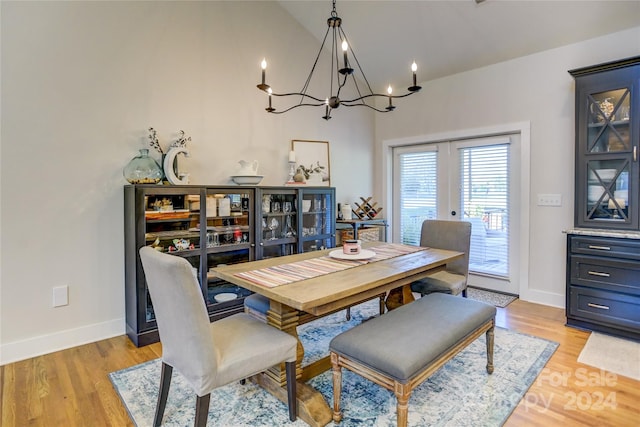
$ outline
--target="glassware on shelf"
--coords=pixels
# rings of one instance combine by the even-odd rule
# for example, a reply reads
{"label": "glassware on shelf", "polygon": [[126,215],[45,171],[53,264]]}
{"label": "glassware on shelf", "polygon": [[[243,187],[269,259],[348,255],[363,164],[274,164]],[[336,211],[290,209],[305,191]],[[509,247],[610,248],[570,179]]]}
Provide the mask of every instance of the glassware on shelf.
{"label": "glassware on shelf", "polygon": [[287,215],[285,221],[285,230],[284,237],[294,237],[296,236],[296,232],[293,228],[291,224],[291,216]]}
{"label": "glassware on shelf", "polygon": [[279,224],[278,220],[274,217],[270,219],[269,228],[271,231],[271,238],[268,240],[276,240],[277,238],[275,235],[275,230],[278,228]]}
{"label": "glassware on shelf", "polygon": [[156,161],[148,155],[149,151],[148,149],[139,149],[139,155],[135,157],[127,164],[123,170],[123,175],[128,182],[132,184],[158,184],[162,178],[163,174],[162,170]]}

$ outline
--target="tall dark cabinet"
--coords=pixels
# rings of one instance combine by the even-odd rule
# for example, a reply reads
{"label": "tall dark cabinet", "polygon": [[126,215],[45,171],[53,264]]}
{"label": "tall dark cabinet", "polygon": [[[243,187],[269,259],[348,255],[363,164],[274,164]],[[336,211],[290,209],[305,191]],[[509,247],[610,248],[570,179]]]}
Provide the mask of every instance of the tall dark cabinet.
{"label": "tall dark cabinet", "polygon": [[568,325],[640,340],[640,180],[639,154],[640,135],[640,56],[622,60],[568,71],[575,79],[576,142],[575,161],[575,195],[574,228],[567,231],[567,276],[566,311]]}
{"label": "tall dark cabinet", "polygon": [[251,292],[223,281],[209,274],[209,269],[221,264],[230,264],[335,246],[335,188],[315,188],[220,186],[193,186],[129,185],[124,187],[125,247],[125,285],[127,334],[137,347],[159,341],[152,302],[148,292],[138,250],[144,246],[151,246],[160,251],[185,258],[190,263],[199,282],[212,321],[243,311],[243,299]]}

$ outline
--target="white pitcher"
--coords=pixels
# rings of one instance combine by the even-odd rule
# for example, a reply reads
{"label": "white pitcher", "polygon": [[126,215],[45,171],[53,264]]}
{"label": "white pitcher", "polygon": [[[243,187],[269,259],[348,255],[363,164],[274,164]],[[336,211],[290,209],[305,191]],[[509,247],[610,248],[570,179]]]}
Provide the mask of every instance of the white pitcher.
{"label": "white pitcher", "polygon": [[253,176],[257,175],[258,168],[259,164],[257,160],[253,160],[252,162],[241,160],[238,163],[240,164],[240,168],[239,173],[240,176]]}

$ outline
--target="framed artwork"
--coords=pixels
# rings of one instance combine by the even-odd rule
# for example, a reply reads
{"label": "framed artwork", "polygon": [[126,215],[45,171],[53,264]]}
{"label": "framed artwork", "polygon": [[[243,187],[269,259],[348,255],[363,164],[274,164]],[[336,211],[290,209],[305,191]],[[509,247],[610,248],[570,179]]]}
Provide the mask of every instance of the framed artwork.
{"label": "framed artwork", "polygon": [[296,140],[292,140],[291,146],[291,150],[295,152],[296,166],[296,170],[301,169],[305,175],[305,178],[308,185],[319,186],[330,186],[330,166],[329,145],[329,141]]}

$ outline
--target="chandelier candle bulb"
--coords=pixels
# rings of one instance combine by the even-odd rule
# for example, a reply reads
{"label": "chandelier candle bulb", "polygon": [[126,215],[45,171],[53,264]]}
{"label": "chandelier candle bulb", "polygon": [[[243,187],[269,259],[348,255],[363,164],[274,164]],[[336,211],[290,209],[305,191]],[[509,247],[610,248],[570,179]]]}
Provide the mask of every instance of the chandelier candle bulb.
{"label": "chandelier candle bulb", "polygon": [[272,106],[272,90],[269,86],[267,90],[268,96],[268,108],[266,108],[266,111],[271,112],[275,111],[274,107],[273,109]]}
{"label": "chandelier candle bulb", "polygon": [[417,65],[414,60],[414,62],[412,64],[411,68],[413,75],[413,85],[414,87],[417,86],[417,78],[416,73],[417,69]]}
{"label": "chandelier candle bulb", "polygon": [[261,63],[262,75],[262,83],[264,86],[265,82],[266,68],[267,66],[266,59],[263,59]]}
{"label": "chandelier candle bulb", "polygon": [[342,44],[343,53],[344,57],[344,67],[345,69],[348,68],[347,54],[348,46],[348,45],[346,41],[343,41]]}

